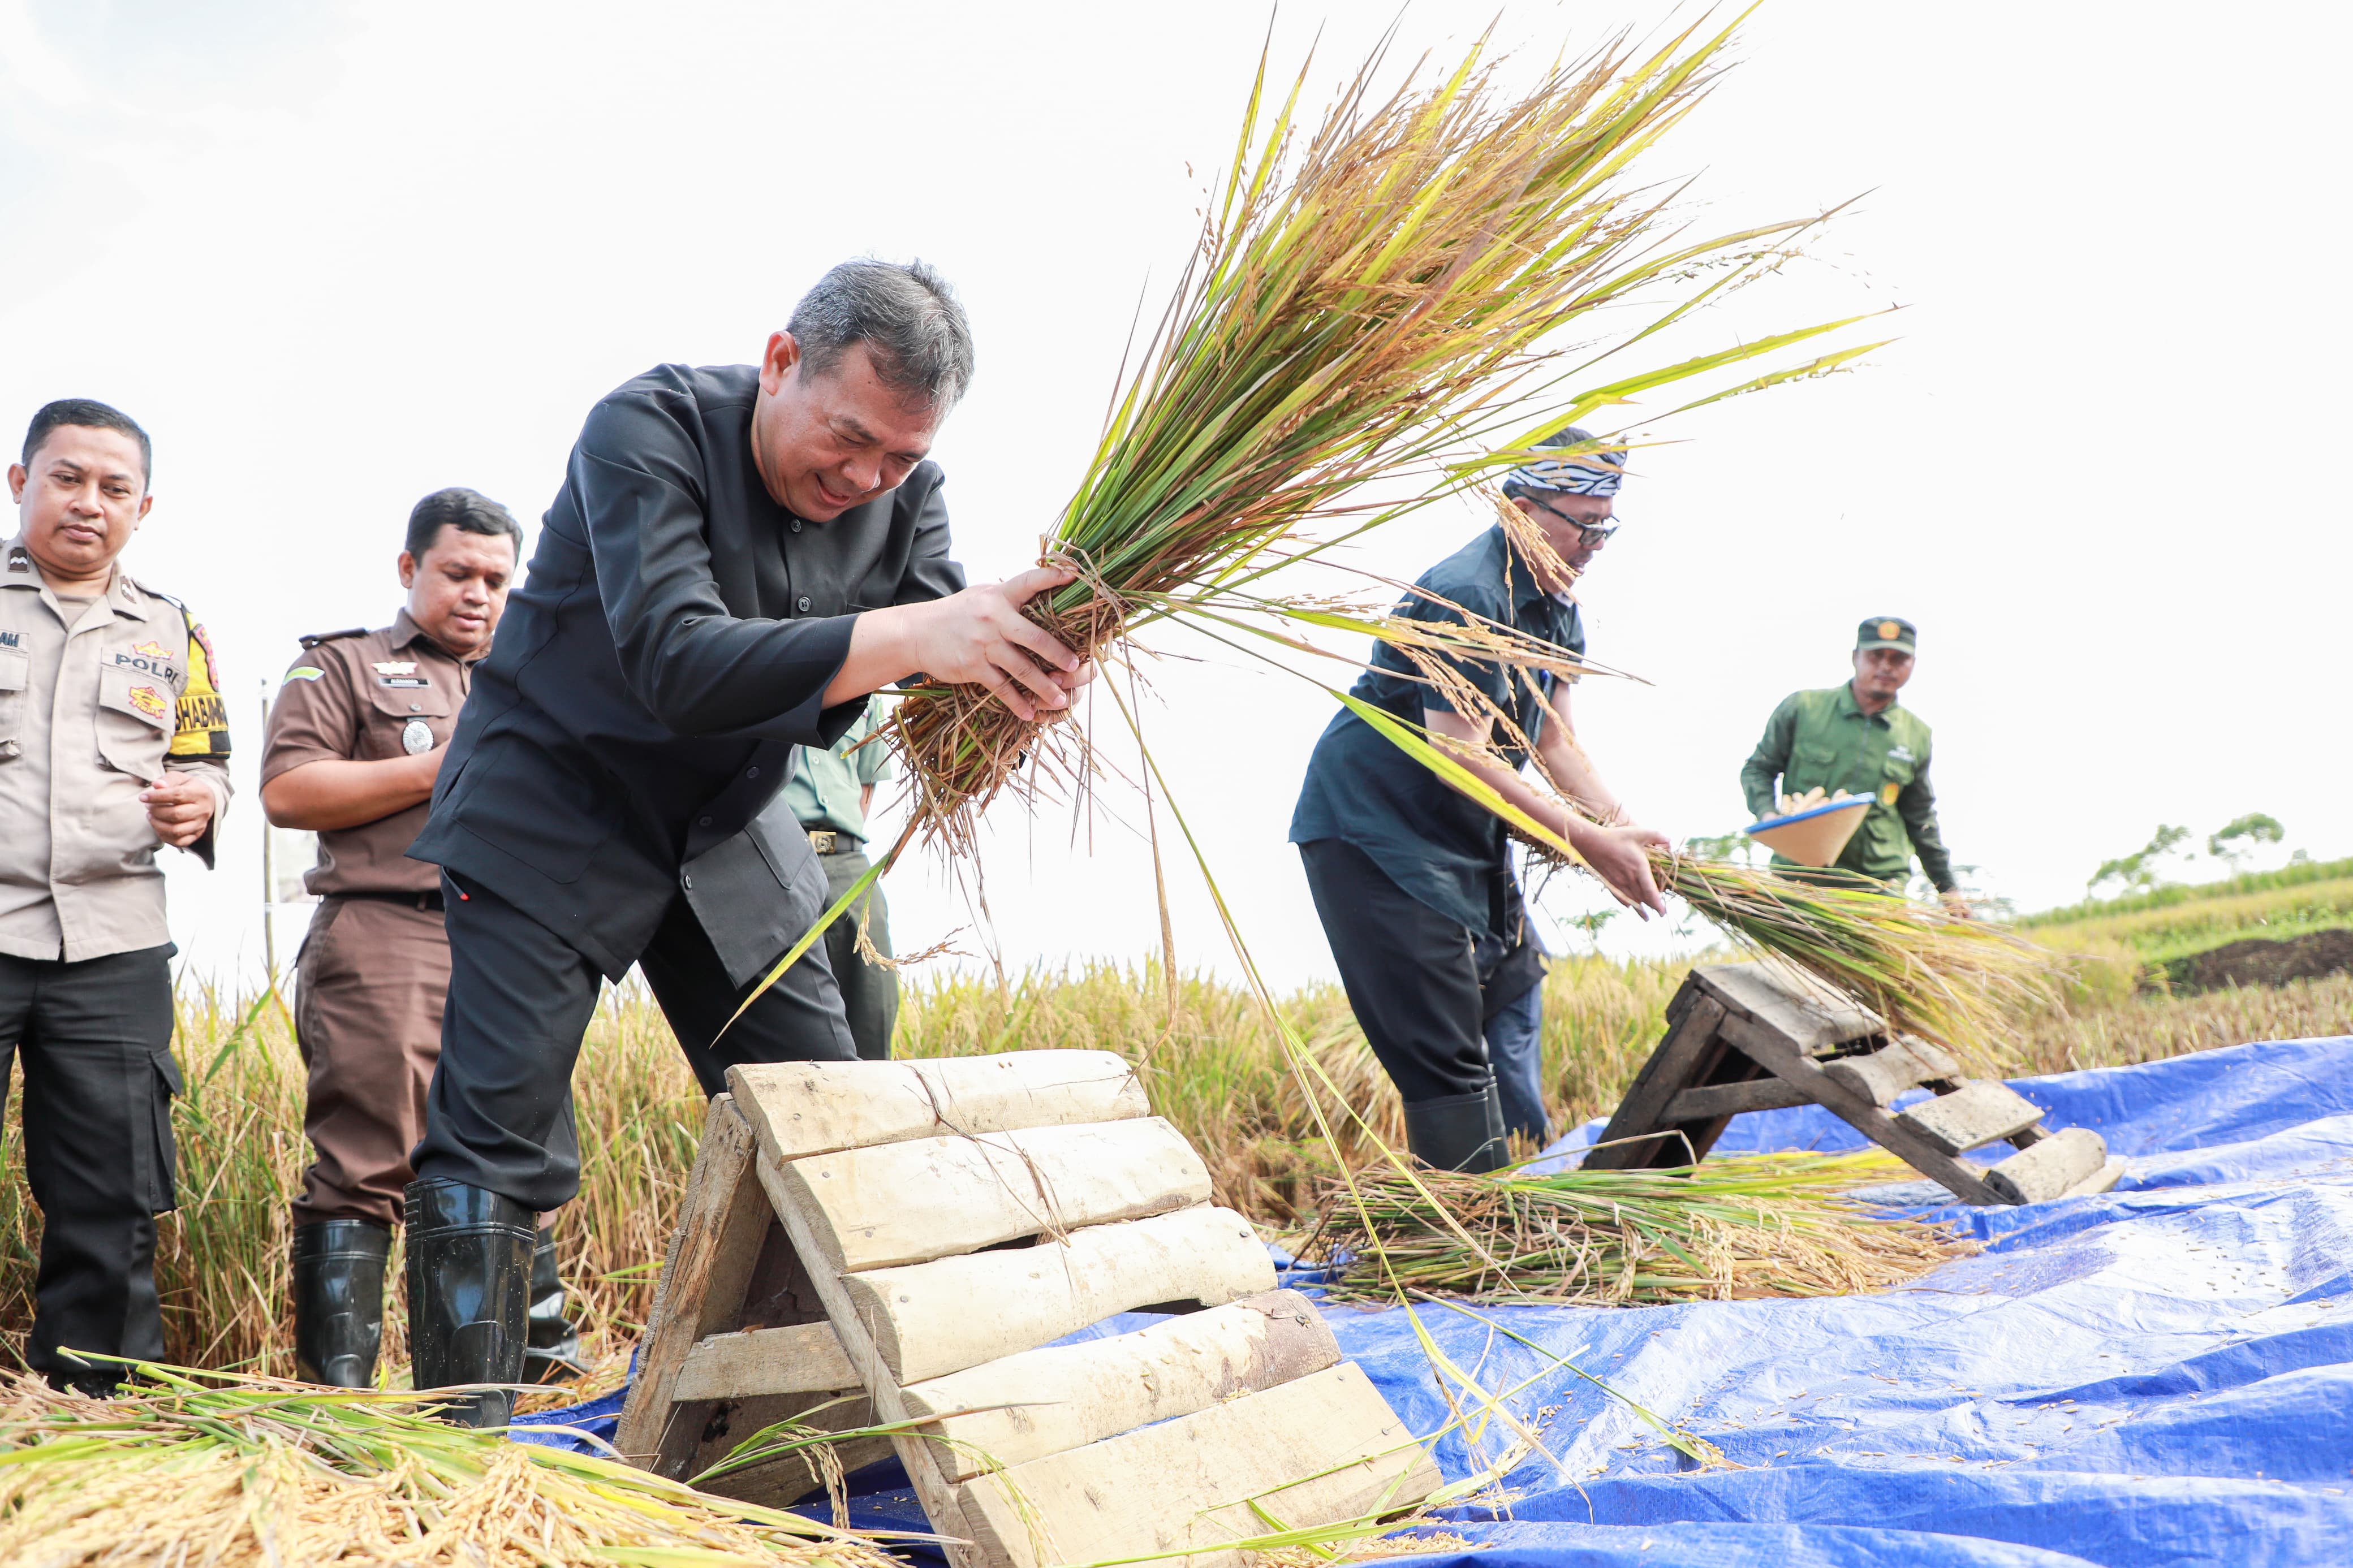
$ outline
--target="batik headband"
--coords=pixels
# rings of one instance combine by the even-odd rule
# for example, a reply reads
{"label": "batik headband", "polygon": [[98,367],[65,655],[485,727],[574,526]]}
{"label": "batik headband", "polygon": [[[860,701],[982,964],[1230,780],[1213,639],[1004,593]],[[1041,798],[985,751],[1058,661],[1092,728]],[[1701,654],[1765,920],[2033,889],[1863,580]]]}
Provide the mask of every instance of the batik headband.
{"label": "batik headband", "polygon": [[[1508,479],[1530,489],[1562,493],[1609,497],[1618,493],[1622,479],[1623,452],[1604,450],[1565,458],[1541,458],[1509,471]],[[1573,439],[1586,439],[1581,432],[1567,432]]]}

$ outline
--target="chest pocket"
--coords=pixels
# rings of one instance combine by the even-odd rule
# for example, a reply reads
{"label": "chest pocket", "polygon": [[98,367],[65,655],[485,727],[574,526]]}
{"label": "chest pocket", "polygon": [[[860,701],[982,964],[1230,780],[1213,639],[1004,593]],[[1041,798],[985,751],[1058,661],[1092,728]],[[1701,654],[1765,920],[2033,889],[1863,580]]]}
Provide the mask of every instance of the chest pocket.
{"label": "chest pocket", "polygon": [[30,661],[27,656],[17,650],[0,647],[0,764],[18,755]]}
{"label": "chest pocket", "polygon": [[[452,731],[460,699],[452,687],[457,677],[438,669],[427,675],[421,664],[418,674],[386,678],[370,669],[364,677],[367,703],[361,715],[364,732],[361,738],[363,757],[374,760],[416,754],[405,738],[411,722],[422,723],[432,741],[431,750],[446,744]],[[389,685],[386,679],[427,681],[425,685]]]}
{"label": "chest pocket", "polygon": [[100,756],[112,769],[146,782],[161,777],[177,697],[171,684],[158,676],[109,666],[100,670],[97,739]]}

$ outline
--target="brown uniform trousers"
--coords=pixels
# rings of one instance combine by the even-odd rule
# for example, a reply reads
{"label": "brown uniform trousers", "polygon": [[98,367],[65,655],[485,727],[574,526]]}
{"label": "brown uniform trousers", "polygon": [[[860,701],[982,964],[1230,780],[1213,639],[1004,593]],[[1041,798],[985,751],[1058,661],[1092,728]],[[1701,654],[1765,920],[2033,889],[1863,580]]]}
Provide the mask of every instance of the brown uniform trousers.
{"label": "brown uniform trousers", "polygon": [[442,1012],[451,966],[440,909],[364,897],[331,895],[319,906],[297,959],[297,1036],[310,1078],[305,1131],[317,1153],[291,1205],[296,1226],[336,1218],[364,1219],[389,1226],[400,1222],[403,1188],[412,1179],[408,1156],[424,1131],[426,1093],[440,1047]]}
{"label": "brown uniform trousers", "polygon": [[[290,1208],[296,1227],[340,1218],[398,1225],[411,1151],[423,1133],[427,1091],[438,1056],[444,998],[451,972],[436,868],[405,858],[428,814],[423,803],[375,821],[319,834],[320,861],[304,880],[321,900],[297,959],[296,1031],[310,1078],[305,1131],[317,1154]],[[447,745],[470,684],[470,668],[425,637],[404,610],[387,628],[310,637],[272,706],[261,773],[264,783],[315,760],[390,760]]]}

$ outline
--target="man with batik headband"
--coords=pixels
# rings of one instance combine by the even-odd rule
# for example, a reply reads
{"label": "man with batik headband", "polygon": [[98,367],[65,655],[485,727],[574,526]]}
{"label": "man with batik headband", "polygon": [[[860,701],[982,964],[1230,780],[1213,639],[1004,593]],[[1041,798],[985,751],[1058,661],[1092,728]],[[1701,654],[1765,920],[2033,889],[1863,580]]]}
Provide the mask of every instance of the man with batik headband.
{"label": "man with batik headband", "polygon": [[[1968,915],[1941,836],[1929,772],[1932,746],[1931,727],[1895,700],[1915,671],[1917,631],[1909,620],[1874,616],[1860,623],[1850,681],[1836,687],[1793,693],[1778,706],[1740,775],[1748,807],[1759,820],[1779,815],[1779,797],[1803,796],[1816,790],[1873,797],[1864,817],[1827,875],[1862,879],[1901,894],[1909,879],[1914,856],[1951,911]],[[1775,855],[1772,868],[1785,875],[1824,880],[1825,873]]]}
{"label": "man with batik headband", "polygon": [[169,1049],[174,1020],[161,847],[187,850],[212,865],[217,823],[229,799],[227,721],[209,644],[185,607],[121,571],[118,559],[150,510],[151,440],[133,420],[106,405],[75,398],[46,405],[35,416],[8,480],[21,523],[0,564],[0,1091],[15,1056],[24,1066],[23,1134],[27,1183],[43,1216],[34,1323],[23,1357],[54,1384],[103,1394],[120,1384],[121,1364],[76,1353],[159,1361],[165,1352],[153,1268],[157,1215],[176,1206],[170,1101],[182,1081]]}
{"label": "man with batik headband", "polygon": [[[1409,1149],[1433,1168],[1486,1172],[1505,1162],[1508,1131],[1540,1141],[1546,1133],[1536,1048],[1542,952],[1531,939],[1502,820],[1408,755],[1351,711],[1342,711],[1317,742],[1291,827],[1355,1016],[1402,1096]],[[1508,715],[1519,734],[1498,737],[1504,765],[1466,757],[1466,764],[1503,797],[1564,837],[1620,900],[1642,910],[1664,911],[1647,856],[1664,837],[1634,825],[1573,738],[1567,682],[1491,659],[1450,658],[1455,673],[1492,706],[1463,712],[1388,644],[1377,643],[1355,696],[1436,737],[1479,748],[1489,743],[1496,712]],[[1539,444],[1560,453],[1512,470],[1504,493],[1551,550],[1524,550],[1499,523],[1424,574],[1394,612],[1402,618],[1462,624],[1467,614],[1581,660],[1586,638],[1570,587],[1610,537],[1624,456],[1571,426]],[[1531,756],[1521,742],[1571,805],[1521,776]]]}
{"label": "man with batik headband", "polygon": [[[487,657],[518,565],[522,530],[505,508],[471,489],[451,487],[427,496],[413,508],[396,567],[406,600],[390,626],[307,635],[271,708],[260,774],[263,808],[274,825],[318,832],[319,861],[304,880],[320,901],[297,959],[296,1033],[309,1075],[304,1129],[317,1153],[291,1205],[297,1369],[305,1379],[358,1388],[372,1384],[380,1341],[385,1269],[437,1058],[451,964],[438,873],[406,855],[427,821],[429,800],[479,661]],[[566,1316],[549,1214],[535,1235],[522,1376],[536,1383],[578,1366],[579,1345]]]}

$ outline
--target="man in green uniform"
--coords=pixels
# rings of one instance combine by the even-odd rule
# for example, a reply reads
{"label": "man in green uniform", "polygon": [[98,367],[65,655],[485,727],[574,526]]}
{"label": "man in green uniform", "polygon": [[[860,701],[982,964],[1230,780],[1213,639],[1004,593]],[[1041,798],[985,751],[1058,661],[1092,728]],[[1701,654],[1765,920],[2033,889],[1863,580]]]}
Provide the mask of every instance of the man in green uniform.
{"label": "man in green uniform", "polygon": [[[1851,681],[1836,688],[1794,692],[1778,706],[1740,775],[1749,809],[1759,821],[1778,815],[1777,799],[1820,787],[1828,793],[1873,796],[1873,804],[1836,862],[1835,868],[1902,891],[1915,855],[1948,908],[1966,915],[1940,835],[1930,781],[1931,730],[1895,699],[1914,672],[1917,634],[1913,623],[1893,616],[1873,616],[1860,624]],[[1776,854],[1773,869],[1795,874],[1810,870]]]}
{"label": "man in green uniform", "polygon": [[[880,702],[870,697],[868,709],[830,751],[804,746],[783,796],[797,821],[807,833],[826,874],[828,904],[837,901],[869,871],[866,819],[876,784],[891,776],[890,754],[882,741],[873,739]],[[831,968],[843,997],[849,1031],[860,1059],[888,1060],[900,999],[895,971],[860,957],[857,942],[861,921],[872,949],[885,958],[892,957],[886,902],[879,880],[865,898],[828,926],[824,938]]]}

